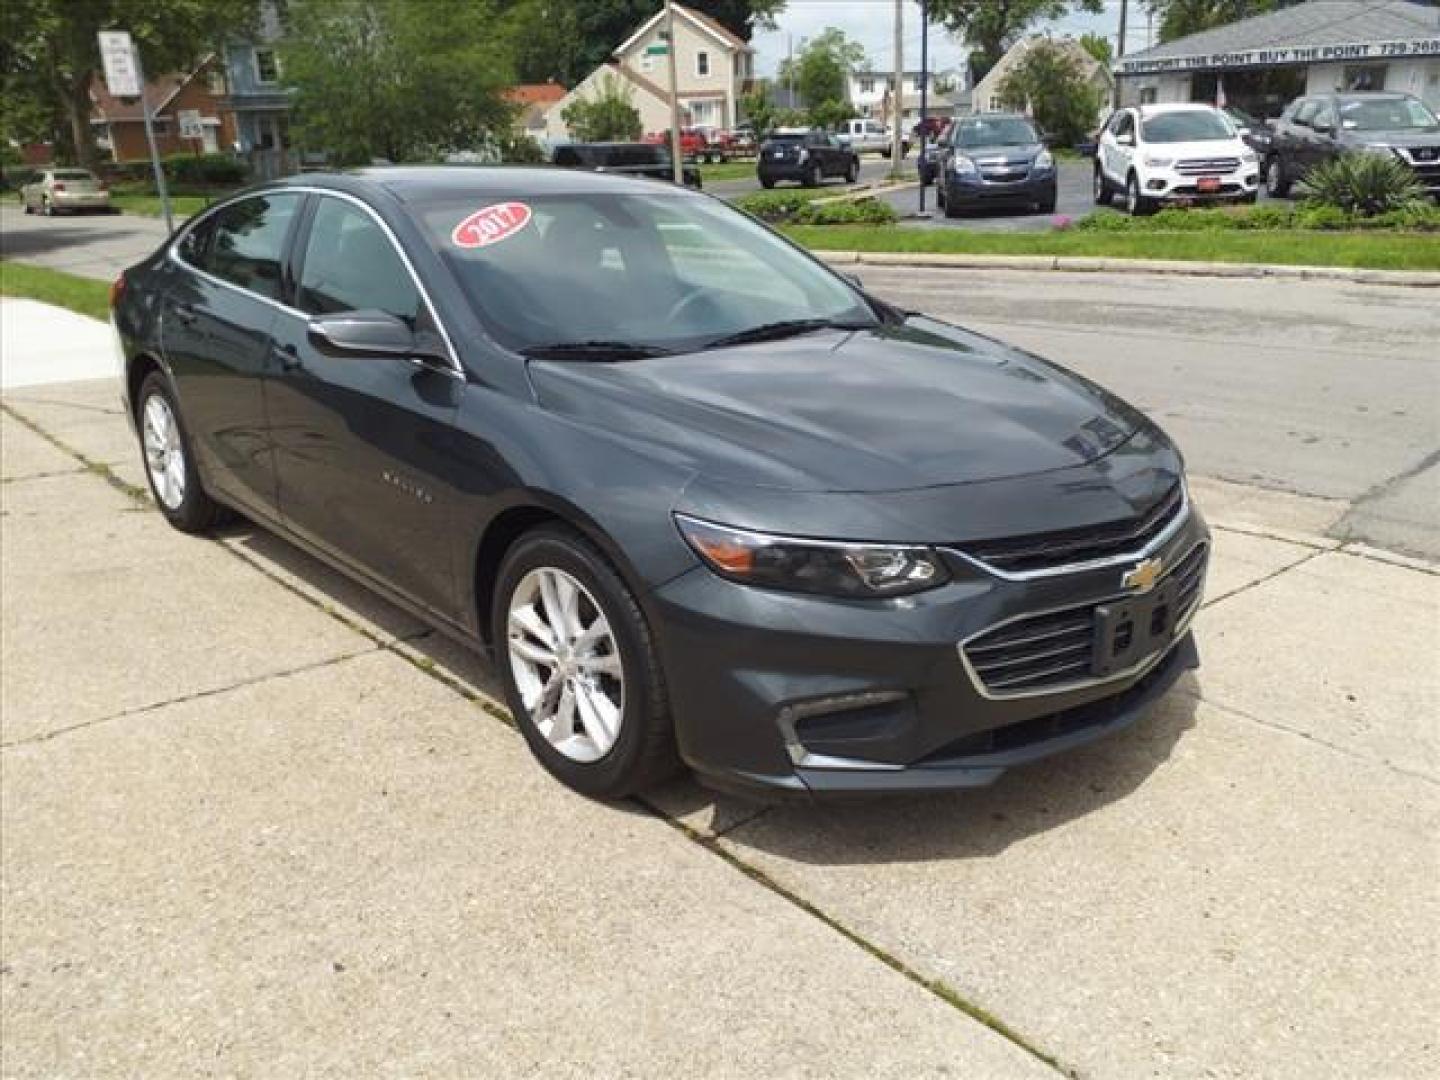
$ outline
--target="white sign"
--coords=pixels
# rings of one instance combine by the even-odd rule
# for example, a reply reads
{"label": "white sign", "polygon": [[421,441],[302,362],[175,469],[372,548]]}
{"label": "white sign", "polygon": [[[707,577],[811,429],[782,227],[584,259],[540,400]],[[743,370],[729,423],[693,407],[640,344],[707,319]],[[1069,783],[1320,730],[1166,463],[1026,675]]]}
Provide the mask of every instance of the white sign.
{"label": "white sign", "polygon": [[142,92],[138,61],[129,31],[99,31],[98,37],[103,69],[109,93],[116,98],[139,97]]}
{"label": "white sign", "polygon": [[189,109],[191,110],[178,110],[177,117],[180,137],[184,139],[202,139],[204,133],[199,110]]}
{"label": "white sign", "polygon": [[1383,42],[1367,42],[1329,45],[1303,48],[1274,47],[1150,59],[1140,56],[1133,59],[1121,59],[1112,69],[1119,75],[1130,75],[1198,70],[1231,69],[1331,62],[1369,61],[1410,57],[1440,57],[1440,37]]}

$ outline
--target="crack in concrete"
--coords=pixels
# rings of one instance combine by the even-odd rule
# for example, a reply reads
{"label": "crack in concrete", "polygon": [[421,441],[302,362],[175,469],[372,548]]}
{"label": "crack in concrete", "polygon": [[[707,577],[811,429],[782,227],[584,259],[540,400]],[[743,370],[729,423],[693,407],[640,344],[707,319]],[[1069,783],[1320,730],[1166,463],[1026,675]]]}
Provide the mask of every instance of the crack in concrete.
{"label": "crack in concrete", "polygon": [[0,400],[0,410],[63,452],[80,462],[84,469],[98,476],[134,501],[145,504],[149,502],[148,492],[122,479],[107,465],[89,458],[81,452],[68,445],[41,426],[34,420],[20,412],[8,401]]}
{"label": "crack in concrete", "polygon": [[75,468],[0,479],[0,485],[13,485],[37,480],[41,480],[65,476],[71,476],[83,474],[90,470],[83,467]]}
{"label": "crack in concrete", "polygon": [[1201,610],[1207,610],[1221,603],[1248,592],[1273,580],[1323,555],[1331,553],[1330,549],[1309,549],[1309,554],[1288,565],[1284,566],[1219,596],[1206,599],[1202,605]]}
{"label": "crack in concrete", "polygon": [[253,676],[220,686],[203,689],[179,696],[129,708],[116,713],[83,721],[47,732],[39,733],[0,743],[0,751],[48,742],[68,734],[116,721],[143,715],[171,706],[200,700],[281,678],[322,669],[384,650],[377,647],[363,649],[331,657],[292,668]]}

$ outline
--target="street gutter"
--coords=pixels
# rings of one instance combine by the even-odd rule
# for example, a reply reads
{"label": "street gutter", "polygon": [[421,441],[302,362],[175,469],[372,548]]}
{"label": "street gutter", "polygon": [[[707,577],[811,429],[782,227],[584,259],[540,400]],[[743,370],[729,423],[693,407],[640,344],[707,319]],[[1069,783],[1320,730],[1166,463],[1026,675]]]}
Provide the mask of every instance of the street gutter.
{"label": "street gutter", "polygon": [[1440,272],[1379,270],[1373,269],[1195,261],[1036,255],[1003,255],[834,251],[810,249],[812,254],[833,265],[865,265],[922,268],[977,269],[1147,274],[1240,278],[1261,278],[1338,281],[1395,286],[1440,288]]}

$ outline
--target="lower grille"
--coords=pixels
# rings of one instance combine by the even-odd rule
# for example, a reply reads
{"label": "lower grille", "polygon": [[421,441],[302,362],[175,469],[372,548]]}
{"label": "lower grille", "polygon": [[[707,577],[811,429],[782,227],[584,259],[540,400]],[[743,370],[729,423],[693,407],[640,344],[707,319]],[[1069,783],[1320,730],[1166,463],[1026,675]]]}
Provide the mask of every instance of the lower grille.
{"label": "lower grille", "polygon": [[[1050,690],[1091,679],[1096,637],[1097,612],[1100,602],[1018,619],[972,639],[964,647],[965,658],[987,692],[1001,696]],[[1182,626],[1199,602],[1206,561],[1206,545],[1198,544],[1160,582],[1175,584],[1175,626]]]}
{"label": "lower grille", "polygon": [[1169,527],[1184,510],[1183,486],[1177,482],[1155,502],[1136,517],[1095,527],[968,543],[961,548],[965,554],[1003,572],[1014,573],[1048,569],[1122,555],[1143,550]]}

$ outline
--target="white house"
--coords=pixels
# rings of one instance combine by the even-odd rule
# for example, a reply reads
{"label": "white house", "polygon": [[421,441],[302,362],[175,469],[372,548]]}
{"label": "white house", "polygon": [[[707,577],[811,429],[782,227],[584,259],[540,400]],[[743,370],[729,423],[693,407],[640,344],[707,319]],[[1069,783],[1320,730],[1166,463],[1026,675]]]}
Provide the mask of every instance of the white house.
{"label": "white house", "polygon": [[[753,76],[753,48],[712,18],[676,3],[672,5],[675,17],[675,49],[677,96],[685,126],[733,127],[737,123],[740,97]],[[669,56],[651,50],[663,47],[664,13],[663,6],[615,49],[612,58],[581,81],[570,93],[550,107],[545,114],[546,137],[557,142],[570,136],[563,118],[564,109],[577,98],[596,95],[605,79],[619,79],[628,87],[646,133],[667,130],[670,122],[670,97],[667,89]]]}
{"label": "white house", "polygon": [[1076,40],[1067,36],[1051,36],[1047,34],[1036,34],[1019,39],[975,86],[972,97],[971,111],[978,113],[1007,111],[1000,94],[1000,88],[1005,78],[1037,44],[1048,43],[1060,47],[1074,58],[1086,80],[1098,93],[1097,123],[1102,112],[1108,110],[1114,87],[1114,78],[1106,65],[1097,60]]}
{"label": "white house", "polygon": [[[890,110],[890,90],[894,80],[893,72],[861,70],[850,72],[847,84],[847,97],[855,107],[856,116],[879,117]],[[956,97],[967,89],[967,76],[963,70],[943,70],[928,72],[928,99],[933,107],[939,102],[937,112],[951,107]],[[902,90],[907,113],[913,99],[917,111],[922,87],[922,74],[918,69],[902,73]]]}

